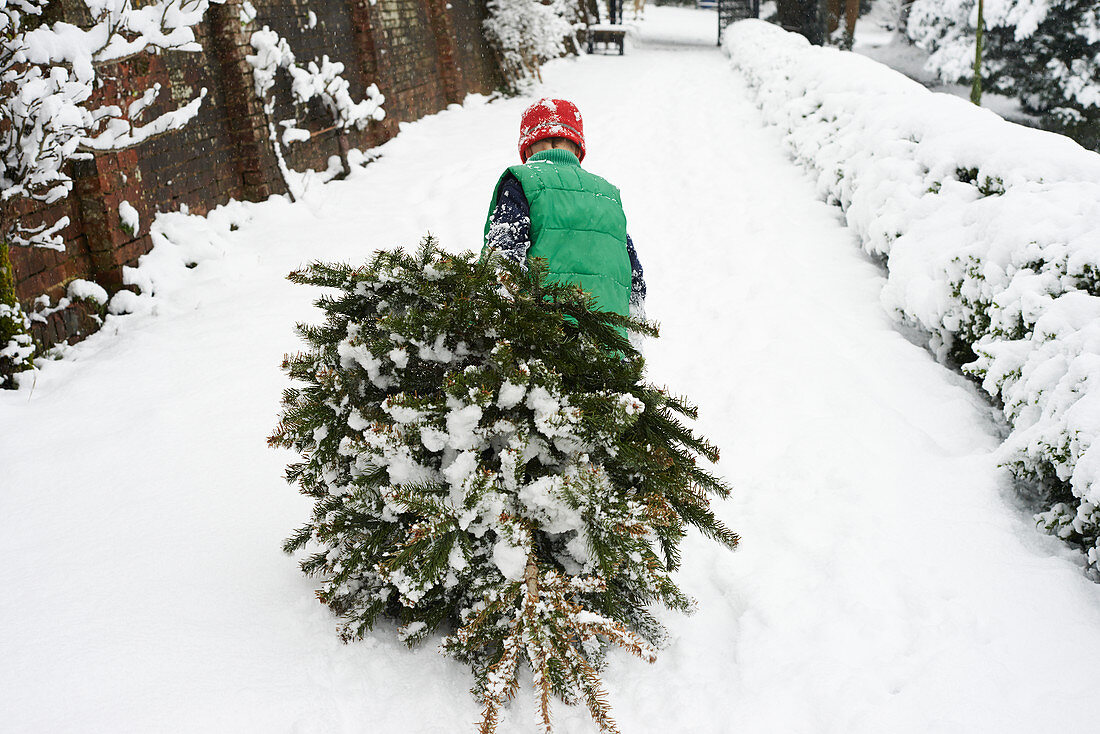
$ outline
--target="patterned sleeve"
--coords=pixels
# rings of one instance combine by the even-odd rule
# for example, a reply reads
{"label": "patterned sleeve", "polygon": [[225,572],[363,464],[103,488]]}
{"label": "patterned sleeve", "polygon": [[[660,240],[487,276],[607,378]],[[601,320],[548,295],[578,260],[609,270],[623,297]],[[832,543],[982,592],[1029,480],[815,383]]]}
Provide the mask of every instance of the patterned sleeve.
{"label": "patterned sleeve", "polygon": [[645,309],[644,305],[646,294],[646,287],[643,270],[632,239],[627,234],[627,248],[631,266],[632,278],[630,300],[630,315],[645,319]]}
{"label": "patterned sleeve", "polygon": [[[627,239],[627,249],[631,264],[632,280],[629,304],[629,317],[646,320],[645,306],[646,288],[642,267],[632,240],[628,234]],[[629,330],[627,335],[631,344],[640,354],[644,354],[644,336]]]}
{"label": "patterned sleeve", "polygon": [[521,185],[514,175],[507,174],[499,187],[496,205],[490,219],[490,224],[486,239],[486,247],[516,262],[526,269],[527,261],[527,253],[530,246],[530,207]]}

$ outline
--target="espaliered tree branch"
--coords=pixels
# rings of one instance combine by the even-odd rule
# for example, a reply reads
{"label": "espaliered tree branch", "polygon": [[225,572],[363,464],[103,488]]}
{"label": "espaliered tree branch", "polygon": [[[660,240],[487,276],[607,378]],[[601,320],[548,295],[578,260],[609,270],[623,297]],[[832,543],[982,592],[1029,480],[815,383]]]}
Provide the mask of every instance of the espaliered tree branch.
{"label": "espaliered tree branch", "polygon": [[[256,52],[246,59],[253,69],[254,93],[262,103],[267,125],[269,142],[290,198],[295,201],[301,193],[284,155],[284,147],[292,143],[307,140],[323,131],[314,132],[298,127],[298,116],[313,100],[317,100],[329,114],[335,124],[326,130],[337,130],[341,136],[353,128],[363,130],[370,122],[381,122],[385,117],[385,97],[374,83],[367,86],[365,98],[356,103],[350,93],[350,82],[342,76],[345,68],[343,63],[331,61],[327,55],[322,56],[319,64],[315,59],[303,65],[299,64],[287,41],[265,25],[251,34],[250,44]],[[276,129],[274,91],[277,75],[281,70],[288,76],[296,117],[279,123],[284,128],[281,136]],[[341,162],[345,173],[349,172],[348,161],[342,155]]]}

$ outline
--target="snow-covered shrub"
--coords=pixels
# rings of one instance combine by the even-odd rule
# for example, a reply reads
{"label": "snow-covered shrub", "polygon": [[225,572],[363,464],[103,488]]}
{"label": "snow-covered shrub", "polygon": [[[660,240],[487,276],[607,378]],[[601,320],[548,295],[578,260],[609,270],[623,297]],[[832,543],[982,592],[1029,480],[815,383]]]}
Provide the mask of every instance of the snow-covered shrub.
{"label": "snow-covered shrub", "polygon": [[30,321],[19,304],[0,303],[0,388],[5,389],[15,388],[14,375],[33,367],[33,359],[36,348],[30,333]]}
{"label": "snow-covered shrub", "polygon": [[[1100,120],[1100,5],[1093,0],[986,0],[984,4],[984,23],[987,29],[983,52],[987,87],[1019,98],[1028,108],[1053,114],[1067,124],[1083,118]],[[947,82],[967,81],[972,76],[977,18],[977,0],[914,0],[907,28],[910,38],[930,52],[929,67]]]}
{"label": "snow-covered shrub", "polygon": [[679,564],[679,545],[689,525],[732,548],[738,537],[713,516],[707,495],[725,496],[729,489],[697,463],[717,460],[717,450],[680,423],[678,414],[694,417],[694,409],[643,382],[643,361],[620,331],[627,326],[653,334],[645,323],[593,311],[591,300],[576,287],[549,283],[540,260],[526,271],[510,261],[443,254],[428,237],[418,255],[384,251],[363,267],[316,264],[290,279],[330,290],[317,304],[327,314],[324,324],[299,326],[310,350],[288,358],[284,366],[301,385],[285,391],[282,422],[270,441],[303,454],[286,476],[316,501],[312,520],[286,542],[287,551],[310,550],[301,567],[324,581],[317,597],[343,618],[344,639],[361,638],[381,616],[398,621],[400,637],[412,646],[438,630],[447,633],[440,650],[472,665],[484,709],[483,732],[494,731],[502,704],[514,695],[522,662],[530,665],[540,701],[540,731],[550,731],[550,698],[584,702],[603,731],[615,731],[597,671],[604,649],[612,643],[650,661],[665,632],[646,607],[655,602],[688,612],[693,604],[669,575]]}
{"label": "snow-covered shrub", "polygon": [[129,201],[125,200],[119,203],[118,211],[120,223],[128,235],[135,236],[140,232],[140,215]]}
{"label": "snow-covered shrub", "polygon": [[[245,58],[252,67],[255,94],[263,103],[267,119],[270,142],[288,190],[294,199],[300,194],[300,187],[295,185],[296,179],[286,162],[282,152],[283,147],[293,143],[310,140],[311,131],[298,127],[298,119],[282,120],[279,124],[283,129],[281,137],[277,132],[274,118],[275,106],[274,88],[277,73],[282,70],[289,76],[292,98],[296,109],[304,108],[314,99],[318,100],[331,116],[335,127],[340,130],[363,129],[371,122],[384,120],[385,97],[374,83],[366,89],[366,98],[355,102],[350,93],[350,84],[342,75],[345,68],[341,62],[333,62],[324,54],[319,64],[314,59],[303,66],[299,65],[287,41],[266,25],[251,34],[250,43],[256,53]],[[254,9],[247,5],[249,12],[241,20],[247,23],[254,19]]]}
{"label": "snow-covered shrub", "polygon": [[[915,0],[910,6],[906,32],[909,38],[930,54],[927,67],[947,83],[969,82],[973,71],[976,46],[977,0]],[[986,3],[983,16],[986,27],[990,25],[990,3]],[[985,63],[989,63],[987,42],[984,49]],[[991,83],[995,74],[988,68],[986,72]]]}
{"label": "snow-covered shrub", "polygon": [[885,261],[889,276],[881,298],[889,311],[932,334],[930,345],[941,359],[958,364],[1002,404],[1013,429],[1001,450],[1001,460],[1020,476],[1042,484],[1058,511],[1040,516],[1040,523],[1089,549],[1091,563],[1100,565],[1096,543],[1100,482],[1100,158],[1064,137],[1015,125],[953,96],[936,94],[866,57],[810,46],[802,38],[761,22],[745,21],[727,31],[726,47],[734,66],[744,75],[766,119],[780,128],[793,157],[815,175],[820,196],[840,206],[866,251]]}
{"label": "snow-covered shrub", "polygon": [[506,83],[514,91],[530,79],[537,78],[541,81],[540,66],[548,60],[559,57],[576,48],[574,21],[578,15],[576,0],[552,0],[545,2],[538,0],[488,0],[488,16],[484,22],[487,39],[498,55]]}
{"label": "snow-covered shrub", "polygon": [[26,315],[30,323],[47,324],[51,316],[69,309],[79,303],[85,307],[91,319],[101,325],[107,313],[107,307],[110,299],[105,288],[91,281],[77,279],[69,282],[66,288],[66,293],[55,304],[48,294],[43,294],[34,300],[31,309]]}
{"label": "snow-covered shrub", "polygon": [[69,283],[66,290],[67,294],[67,298],[71,301],[82,301],[100,307],[106,306],[109,301],[109,296],[106,290],[101,286],[93,282],[81,279],[76,279]]}

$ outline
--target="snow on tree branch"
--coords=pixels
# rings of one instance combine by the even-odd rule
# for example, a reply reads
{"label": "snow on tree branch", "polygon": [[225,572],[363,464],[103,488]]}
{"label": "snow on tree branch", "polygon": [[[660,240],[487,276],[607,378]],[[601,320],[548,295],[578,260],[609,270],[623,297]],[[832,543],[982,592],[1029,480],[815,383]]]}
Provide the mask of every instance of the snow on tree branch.
{"label": "snow on tree branch", "polygon": [[[1100,117],[1100,6],[1093,0],[986,0],[984,7],[984,24],[988,32],[983,75],[990,89],[1018,97],[1027,108],[1075,119]],[[915,0],[912,5],[907,28],[911,39],[931,53],[927,66],[946,82],[966,82],[972,77],[977,17],[977,0]]]}
{"label": "snow on tree branch", "polygon": [[[287,188],[293,198],[300,197],[304,184],[298,183],[299,175],[290,169],[283,154],[283,145],[310,140],[312,132],[298,127],[298,119],[279,121],[284,130],[280,138],[276,130],[274,86],[277,74],[281,69],[289,75],[293,102],[297,110],[316,98],[332,117],[336,128],[343,132],[354,128],[362,131],[371,121],[382,121],[385,117],[385,98],[375,83],[368,85],[365,99],[355,102],[350,93],[350,84],[342,75],[345,69],[344,63],[331,61],[327,55],[322,56],[319,65],[315,59],[301,67],[286,40],[265,25],[251,35],[250,42],[256,53],[245,58],[253,69],[254,92],[263,103],[272,149]],[[255,18],[254,11],[249,4],[242,14],[242,22],[249,23]],[[341,166],[346,169],[346,161]]]}
{"label": "snow on tree branch", "polygon": [[308,62],[304,67],[299,65],[287,42],[274,31],[266,26],[253,33],[250,42],[257,53],[246,58],[252,66],[256,96],[265,102],[265,109],[270,115],[274,110],[274,100],[270,93],[274,85],[277,72],[283,68],[291,77],[291,91],[296,105],[305,105],[315,98],[319,100],[332,116],[337,126],[345,130],[352,128],[363,129],[372,121],[382,121],[386,115],[383,106],[385,98],[374,83],[366,89],[366,98],[355,103],[349,91],[350,84],[342,75],[345,69],[344,63],[331,61],[327,55],[322,56],[320,65],[315,61]]}
{"label": "snow on tree branch", "polygon": [[487,39],[499,55],[502,70],[508,83],[514,88],[532,78],[541,78],[539,68],[544,62],[567,54],[566,39],[573,39],[573,47],[577,47],[574,32],[573,20],[579,16],[576,0],[553,0],[548,4],[533,0],[490,0],[488,4],[489,13],[484,25]]}
{"label": "snow on tree branch", "polygon": [[20,200],[54,203],[72,191],[72,180],[65,167],[69,161],[90,155],[91,151],[117,150],[135,146],[151,138],[183,127],[197,114],[206,90],[192,101],[147,121],[141,119],[160,93],[160,84],[138,92],[135,101],[123,106],[93,102],[93,93],[101,83],[100,67],[142,54],[170,50],[200,52],[193,29],[201,20],[211,0],[159,0],[138,8],[129,0],[84,0],[92,21],[85,28],[63,21],[45,25],[40,19],[49,0],[0,0],[0,234],[12,245],[65,249],[58,232],[66,225],[65,219],[32,229],[20,221]]}
{"label": "snow on tree branch", "polygon": [[[168,132],[180,129],[196,116],[208,91],[203,87],[198,97],[185,105],[162,115],[144,125],[135,126],[132,117],[113,116],[107,117],[100,130],[94,137],[89,136],[84,138],[81,143],[82,148],[97,151],[116,150],[135,146]],[[156,84],[149,90],[159,94],[160,85]],[[138,104],[130,105],[131,110]]]}

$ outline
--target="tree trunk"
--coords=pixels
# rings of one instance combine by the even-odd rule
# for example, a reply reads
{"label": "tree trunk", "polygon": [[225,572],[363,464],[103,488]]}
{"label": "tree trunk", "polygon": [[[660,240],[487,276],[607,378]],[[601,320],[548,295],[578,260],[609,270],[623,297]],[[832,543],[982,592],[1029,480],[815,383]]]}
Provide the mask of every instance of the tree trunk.
{"label": "tree trunk", "polygon": [[779,24],[787,30],[802,34],[812,43],[819,45],[824,41],[824,17],[826,10],[824,6],[825,0],[777,0],[777,19]]}
{"label": "tree trunk", "polygon": [[860,0],[846,0],[845,15],[845,26],[844,47],[848,49],[852,48],[854,44],[854,36],[860,9]]}
{"label": "tree trunk", "polygon": [[913,0],[901,0],[898,12],[898,26],[899,30],[903,35],[907,35],[907,26]]}
{"label": "tree trunk", "polygon": [[839,27],[840,16],[844,11],[844,4],[845,0],[826,0],[826,35],[831,39]]}
{"label": "tree trunk", "polygon": [[984,26],[984,0],[978,0],[978,12],[976,34],[976,46],[972,85],[970,99],[973,104],[980,106],[981,102],[982,88],[982,61]]}

